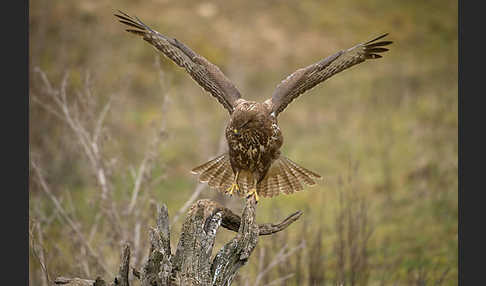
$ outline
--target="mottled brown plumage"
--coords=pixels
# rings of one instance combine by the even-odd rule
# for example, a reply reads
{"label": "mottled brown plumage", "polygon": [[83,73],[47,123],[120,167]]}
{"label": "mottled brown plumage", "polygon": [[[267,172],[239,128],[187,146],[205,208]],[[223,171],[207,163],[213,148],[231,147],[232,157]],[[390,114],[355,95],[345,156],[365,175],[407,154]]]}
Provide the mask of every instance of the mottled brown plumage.
{"label": "mottled brown plumage", "polygon": [[133,18],[120,11],[116,16],[123,23],[131,27],[127,31],[140,36],[189,73],[196,82],[218,100],[230,112],[230,120],[225,131],[229,151],[193,169],[192,173],[199,174],[200,182],[207,182],[210,187],[230,194],[249,195],[272,197],[282,193],[289,194],[303,189],[305,185],[314,185],[319,175],[302,167],[279,153],[283,142],[283,137],[277,122],[277,116],[298,96],[334,75],[366,60],[381,58],[379,54],[388,50],[382,47],[393,43],[389,41],[378,41],[388,34],[384,34],[367,42],[359,44],[349,49],[340,51],[316,63],[295,71],[278,85],[271,98],[262,103],[242,99],[239,92],[219,68],[177,40],[165,36],[151,29],[137,18]]}

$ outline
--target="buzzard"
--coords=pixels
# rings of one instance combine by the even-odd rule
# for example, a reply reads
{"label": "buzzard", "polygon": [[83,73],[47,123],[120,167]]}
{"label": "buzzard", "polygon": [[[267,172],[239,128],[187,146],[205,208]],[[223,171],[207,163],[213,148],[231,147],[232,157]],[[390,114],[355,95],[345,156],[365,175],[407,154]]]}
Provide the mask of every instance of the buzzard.
{"label": "buzzard", "polygon": [[207,182],[210,187],[229,194],[235,193],[241,196],[254,196],[258,202],[259,196],[272,197],[282,193],[289,194],[303,189],[305,185],[315,185],[315,179],[322,178],[318,174],[303,167],[282,155],[280,151],[283,141],[282,133],[278,125],[277,117],[295,98],[339,72],[370,59],[382,58],[379,54],[389,50],[383,46],[391,45],[392,41],[380,41],[387,33],[334,54],[306,67],[297,70],[280,83],[270,98],[262,103],[245,100],[237,89],[218,67],[176,39],[167,37],[152,29],[138,19],[119,11],[116,15],[120,22],[129,26],[126,31],[140,36],[179,66],[185,69],[196,82],[219,101],[230,114],[230,119],[225,131],[229,151],[193,169],[193,173],[199,175],[200,182]]}

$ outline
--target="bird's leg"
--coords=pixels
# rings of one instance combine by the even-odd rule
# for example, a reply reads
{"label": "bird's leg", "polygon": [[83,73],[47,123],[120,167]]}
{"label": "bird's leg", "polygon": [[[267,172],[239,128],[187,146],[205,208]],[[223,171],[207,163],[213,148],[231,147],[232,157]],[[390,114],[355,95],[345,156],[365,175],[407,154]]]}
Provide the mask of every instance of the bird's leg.
{"label": "bird's leg", "polygon": [[256,186],[257,184],[256,180],[255,180],[253,185],[249,192],[248,191],[247,198],[249,198],[253,195],[255,196],[255,200],[257,204],[258,203],[259,197],[258,195]]}
{"label": "bird's leg", "polygon": [[239,190],[238,181],[239,175],[239,171],[237,171],[235,177],[234,181],[230,187],[226,190],[229,194],[230,195],[232,195],[234,191],[235,191]]}
{"label": "bird's leg", "polygon": [[253,188],[248,192],[247,197],[248,198],[252,196],[253,195],[255,196],[255,200],[258,204],[259,198],[259,194],[258,196],[256,187],[254,188]]}

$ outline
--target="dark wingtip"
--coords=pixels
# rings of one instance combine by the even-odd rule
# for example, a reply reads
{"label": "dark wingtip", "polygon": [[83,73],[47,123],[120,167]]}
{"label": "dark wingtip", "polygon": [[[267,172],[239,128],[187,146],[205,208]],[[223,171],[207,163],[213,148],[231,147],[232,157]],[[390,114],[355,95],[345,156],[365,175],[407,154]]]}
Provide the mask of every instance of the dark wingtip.
{"label": "dark wingtip", "polygon": [[377,37],[372,39],[372,40],[367,41],[365,44],[369,44],[377,41],[378,40],[379,40],[387,36],[388,34],[389,36],[389,33],[385,33]]}
{"label": "dark wingtip", "polygon": [[118,10],[118,14],[115,13],[114,16],[117,17],[119,22],[133,28],[139,29],[141,31],[139,31],[132,29],[128,29],[125,31],[144,36],[145,32],[143,31],[149,31],[151,30],[136,17],[135,16],[136,20],[132,17],[120,10]]}
{"label": "dark wingtip", "polygon": [[117,10],[112,14],[115,16],[119,18],[120,16],[120,14],[124,14],[121,10]]}
{"label": "dark wingtip", "polygon": [[[119,10],[117,10],[119,14],[121,14],[126,17],[131,18],[128,14],[118,9]],[[113,14],[118,17],[121,15]]]}
{"label": "dark wingtip", "polygon": [[377,48],[372,48],[368,51],[375,53],[378,53],[385,52],[389,50],[388,48],[383,48],[375,47]]}
{"label": "dark wingtip", "polygon": [[368,59],[376,59],[381,58],[383,57],[377,53],[381,53],[389,51],[388,47],[387,49],[382,47],[385,46],[389,45],[393,43],[393,41],[377,41],[387,36],[390,33],[385,33],[371,40],[364,44],[366,54],[365,58]]}
{"label": "dark wingtip", "polygon": [[125,31],[138,35],[143,36],[147,33],[146,32],[138,30],[132,29],[126,29]]}
{"label": "dark wingtip", "polygon": [[377,54],[370,54],[366,55],[366,58],[369,59],[375,59],[382,58],[382,56]]}
{"label": "dark wingtip", "polygon": [[382,35],[377,37],[375,40],[377,40],[385,37],[390,34],[388,32],[383,34]]}

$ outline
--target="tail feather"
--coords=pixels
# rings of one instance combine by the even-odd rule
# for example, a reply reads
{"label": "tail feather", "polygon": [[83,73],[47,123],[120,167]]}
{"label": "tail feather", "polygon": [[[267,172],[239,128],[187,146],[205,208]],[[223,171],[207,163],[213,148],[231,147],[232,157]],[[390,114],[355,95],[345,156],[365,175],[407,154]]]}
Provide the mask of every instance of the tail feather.
{"label": "tail feather", "polygon": [[209,169],[215,165],[222,160],[224,160],[224,158],[226,154],[223,154],[203,164],[192,169],[191,172],[194,174],[200,174]]}
{"label": "tail feather", "polygon": [[300,166],[296,163],[285,157],[283,157],[282,160],[285,161],[285,164],[290,167],[291,171],[296,175],[296,177],[300,178],[306,181],[306,183],[310,185],[314,185],[315,183],[316,182],[312,179],[318,179],[322,177],[318,174],[313,172]]}
{"label": "tail feather", "polygon": [[282,193],[285,186],[282,181],[281,176],[281,175],[279,176],[275,176],[274,178],[276,191],[277,195],[278,193]]}
{"label": "tail feather", "polygon": [[214,186],[218,176],[223,173],[224,167],[225,167],[224,164],[216,164],[210,169],[205,171],[205,172],[201,174],[200,179],[200,180],[204,182],[208,182],[208,185],[213,186]]}
{"label": "tail feather", "polygon": [[[285,157],[281,156],[274,161],[263,180],[257,184],[257,191],[260,196],[265,197],[273,197],[279,195],[280,193],[289,194],[303,190],[305,185],[315,185],[314,179],[319,179],[321,176],[301,166]],[[199,182],[207,182],[210,188],[215,189],[221,192],[225,192],[232,184],[235,178],[230,162],[228,153],[225,153],[193,169],[192,173],[199,175]],[[253,175],[250,171],[241,170],[238,177],[238,184],[239,188],[238,195],[243,196],[253,187],[254,181]]]}
{"label": "tail feather", "polygon": [[254,184],[255,182],[253,176],[253,175],[250,171],[242,170],[241,170],[238,176],[238,181],[237,183],[239,187],[239,192],[240,196],[242,196],[248,192],[249,192],[251,188],[254,188]]}
{"label": "tail feather", "polygon": [[218,188],[219,188],[223,190],[227,190],[231,185],[233,183],[234,175],[232,170],[230,166],[229,168],[225,168],[225,169],[221,178],[220,181]]}
{"label": "tail feather", "polygon": [[225,153],[203,164],[192,169],[192,173],[199,174],[199,181],[204,183],[207,182],[210,188],[216,189],[223,192],[231,185],[234,179],[234,175],[229,161],[229,155]]}
{"label": "tail feather", "polygon": [[257,186],[257,190],[258,194],[264,197],[272,197],[278,195],[279,191],[278,182],[278,176],[274,175],[276,176],[270,176],[265,179],[259,184]]}
{"label": "tail feather", "polygon": [[298,165],[298,164],[283,156],[281,156],[275,161],[274,161],[267,174],[263,180],[257,185],[258,194],[264,197],[272,197],[281,193],[288,194],[303,190],[305,185],[314,185],[315,183],[314,179],[319,179],[321,176],[307,169]]}
{"label": "tail feather", "polygon": [[278,176],[279,184],[279,189],[280,193],[289,194],[292,190],[292,186],[289,179],[288,178],[288,173],[282,171],[281,176]]}
{"label": "tail feather", "polygon": [[231,167],[228,163],[227,161],[224,161],[215,173],[215,174],[208,183],[209,186],[213,188],[222,189],[220,190],[225,190],[231,185],[233,178],[233,173]]}
{"label": "tail feather", "polygon": [[[284,170],[284,175],[287,179],[289,183],[291,191],[292,190],[299,191],[303,190],[303,187],[296,175],[294,174],[287,164],[281,164],[281,165]],[[288,192],[287,194],[291,193],[292,192]]]}

